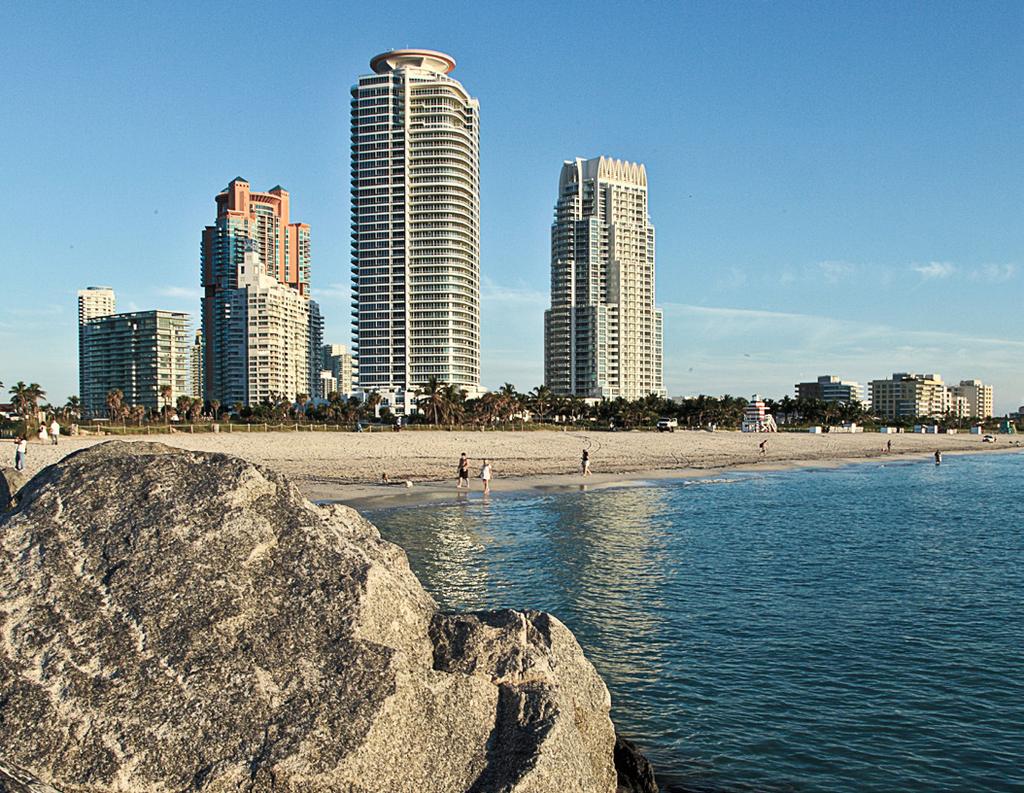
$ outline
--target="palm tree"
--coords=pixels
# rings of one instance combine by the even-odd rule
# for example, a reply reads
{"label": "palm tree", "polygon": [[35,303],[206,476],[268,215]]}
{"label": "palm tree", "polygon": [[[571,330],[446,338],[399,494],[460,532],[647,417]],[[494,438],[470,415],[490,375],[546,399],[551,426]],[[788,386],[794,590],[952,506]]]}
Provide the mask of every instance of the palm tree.
{"label": "palm tree", "polygon": [[210,401],[210,404],[214,421],[216,421],[219,415],[219,410],[221,406],[220,400],[214,399]]}
{"label": "palm tree", "polygon": [[445,416],[447,421],[450,425],[462,419],[464,412],[464,405],[467,392],[454,384],[446,384],[442,390],[446,413]]}
{"label": "palm tree", "polygon": [[306,405],[309,401],[309,395],[304,393],[300,393],[296,395],[296,401],[299,406],[299,417],[303,417],[305,414],[305,409]]}
{"label": "palm tree", "polygon": [[439,424],[448,416],[448,408],[445,387],[436,376],[431,376],[420,390],[422,395],[417,397],[416,401],[418,406],[423,412],[427,419],[435,425]]}
{"label": "palm tree", "polygon": [[173,395],[173,390],[170,384],[162,384],[159,390],[161,400],[163,404],[162,410],[164,421],[166,421],[170,405]]}
{"label": "palm tree", "polygon": [[108,409],[109,416],[112,421],[116,421],[121,418],[123,409],[123,390],[115,388],[110,390],[106,397],[106,405]]}
{"label": "palm tree", "polygon": [[553,395],[549,388],[545,385],[538,385],[528,396],[528,405],[532,411],[541,418],[545,418],[552,408]]}
{"label": "palm tree", "polygon": [[67,401],[61,409],[62,418],[66,421],[71,421],[79,419],[81,414],[81,405],[79,397],[73,395],[68,397]]}

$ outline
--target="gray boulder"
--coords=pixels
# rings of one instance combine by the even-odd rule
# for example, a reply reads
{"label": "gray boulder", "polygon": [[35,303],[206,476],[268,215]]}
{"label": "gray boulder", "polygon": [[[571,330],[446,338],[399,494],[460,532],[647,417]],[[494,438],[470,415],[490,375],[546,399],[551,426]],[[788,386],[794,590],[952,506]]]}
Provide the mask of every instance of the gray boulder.
{"label": "gray boulder", "polygon": [[43,471],[22,489],[18,506],[0,518],[0,790],[115,791],[336,791],[340,793],[614,793],[616,786],[609,694],[568,629],[548,614],[510,611],[465,615],[442,614],[412,574],[403,550],[382,540],[377,530],[352,509],[308,503],[284,477],[234,457],[177,450],[154,443],[109,442],[74,454]]}
{"label": "gray boulder", "polygon": [[15,505],[17,493],[29,480],[28,475],[22,471],[11,468],[0,468],[0,511],[3,511]]}

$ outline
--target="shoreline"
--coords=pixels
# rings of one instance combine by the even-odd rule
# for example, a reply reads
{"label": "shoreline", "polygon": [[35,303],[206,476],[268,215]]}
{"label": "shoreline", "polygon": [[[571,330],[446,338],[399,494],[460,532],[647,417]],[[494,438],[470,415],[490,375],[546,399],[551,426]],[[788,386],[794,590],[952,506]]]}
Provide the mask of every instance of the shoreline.
{"label": "shoreline", "polygon": [[[835,469],[867,463],[894,463],[909,464],[930,459],[932,452],[918,451],[874,456],[855,456],[830,459],[798,460],[783,460],[760,463],[738,463],[702,468],[658,469],[613,472],[593,474],[585,479],[578,473],[564,473],[510,476],[491,480],[491,492],[510,495],[582,492],[642,486],[649,483],[710,479],[717,475],[739,473],[774,473],[803,470]],[[398,482],[389,484],[350,483],[327,486],[304,483],[300,486],[307,498],[317,504],[338,503],[359,510],[393,509],[426,505],[460,503],[472,499],[483,500],[484,496],[478,480],[471,479],[471,488],[458,490],[449,480],[418,480],[409,488]],[[1024,448],[1013,448],[974,450],[968,449],[943,451],[944,456],[981,455],[995,453],[1024,453]],[[343,498],[330,491],[344,488],[346,493]]]}
{"label": "shoreline", "polygon": [[[552,431],[438,432],[405,433],[231,433],[179,434],[122,438],[109,436],[62,438],[59,446],[29,444],[26,473],[31,476],[71,453],[105,441],[156,442],[184,450],[233,455],[286,475],[311,502],[334,502],[367,509],[419,505],[482,498],[482,486],[476,474],[483,459],[490,459],[495,475],[490,487],[494,494],[567,492],[635,486],[639,483],[707,478],[715,475],[835,467],[867,462],[892,463],[926,459],[938,449],[947,455],[1021,452],[1012,436],[1003,436],[994,444],[984,444],[978,436],[897,435],[892,453],[885,452],[886,437],[879,434],[743,434],[738,432],[602,433]],[[456,460],[463,450],[471,457],[471,477],[469,490],[455,489]],[[583,478],[578,463],[583,449],[589,450],[594,474]],[[767,457],[761,457],[758,444],[767,439]],[[392,484],[379,483],[385,471]]]}

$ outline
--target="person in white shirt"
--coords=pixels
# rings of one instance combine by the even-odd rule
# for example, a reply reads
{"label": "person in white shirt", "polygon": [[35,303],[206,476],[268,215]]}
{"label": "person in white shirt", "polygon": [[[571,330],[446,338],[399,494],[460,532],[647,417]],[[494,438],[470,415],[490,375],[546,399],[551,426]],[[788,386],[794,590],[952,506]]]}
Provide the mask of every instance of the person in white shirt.
{"label": "person in white shirt", "polygon": [[489,483],[492,477],[492,470],[489,461],[485,459],[480,472],[480,478],[483,483],[483,494],[489,494]]}
{"label": "person in white shirt", "polygon": [[18,436],[15,441],[16,448],[15,461],[15,469],[22,472],[25,468],[25,459],[28,445],[27,440],[24,436]]}
{"label": "person in white shirt", "polygon": [[38,436],[40,443],[45,443],[48,439],[48,435],[46,426],[45,422],[41,422],[39,427]]}
{"label": "person in white shirt", "polygon": [[61,427],[56,417],[55,416],[50,425],[49,429],[52,445],[58,445],[59,436]]}

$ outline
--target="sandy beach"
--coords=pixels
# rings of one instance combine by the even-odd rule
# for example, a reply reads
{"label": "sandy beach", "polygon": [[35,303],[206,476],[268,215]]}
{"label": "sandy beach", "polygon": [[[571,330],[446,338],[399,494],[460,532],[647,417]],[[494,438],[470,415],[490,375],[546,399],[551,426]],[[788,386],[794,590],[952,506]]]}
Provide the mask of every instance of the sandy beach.
{"label": "sandy beach", "polygon": [[[983,443],[980,436],[958,435],[805,434],[797,433],[758,435],[735,432],[591,432],[554,430],[519,432],[474,432],[408,431],[400,433],[308,432],[189,434],[129,436],[128,440],[155,440],[186,449],[236,455],[289,475],[312,500],[336,500],[357,505],[390,500],[417,502],[453,497],[457,458],[464,450],[471,459],[471,493],[481,489],[477,476],[482,458],[490,459],[494,471],[493,492],[533,488],[600,487],[632,480],[705,475],[716,470],[744,468],[768,469],[841,464],[864,459],[933,454],[937,448],[945,452],[994,452],[1012,450],[1013,436],[997,436],[996,444]],[[30,444],[26,468],[31,475],[73,451],[111,438],[62,438],[59,446]],[[591,455],[593,475],[585,478],[579,474],[580,454],[585,447]],[[758,443],[767,438],[767,455],[759,455]],[[894,441],[892,455],[883,452],[887,439]],[[381,474],[386,472],[392,485],[380,485]],[[13,463],[13,443],[9,443],[10,460],[3,463]]]}

